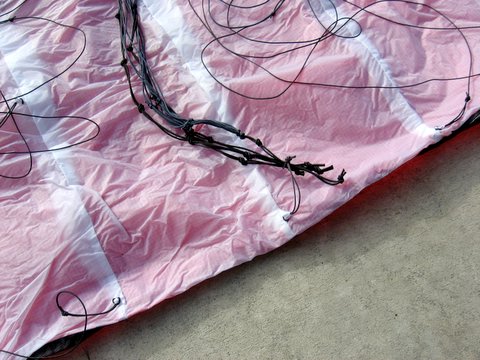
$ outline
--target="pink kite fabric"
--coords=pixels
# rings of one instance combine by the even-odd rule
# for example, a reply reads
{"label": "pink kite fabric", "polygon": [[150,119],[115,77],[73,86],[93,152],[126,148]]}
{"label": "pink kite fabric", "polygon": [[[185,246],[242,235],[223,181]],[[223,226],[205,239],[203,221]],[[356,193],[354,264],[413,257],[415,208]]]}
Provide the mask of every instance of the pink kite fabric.
{"label": "pink kite fabric", "polygon": [[[192,0],[138,1],[138,10],[147,45],[148,62],[169,104],[186,118],[221,120],[261,140],[279,157],[334,165],[333,176],[346,169],[345,183],[331,187],[308,175],[296,177],[303,197],[299,211],[287,222],[282,217],[290,212],[294,199],[289,169],[242,165],[213,151],[169,138],[140,114],[132,101],[121,61],[118,1],[69,0],[61,1],[31,0],[0,19],[0,89],[5,98],[1,104],[2,118],[15,103],[15,122],[8,116],[0,128],[0,219],[3,231],[0,247],[0,349],[28,355],[46,343],[83,330],[83,317],[62,317],[54,301],[60,291],[71,291],[80,297],[91,314],[108,310],[117,296],[122,304],[109,314],[88,318],[89,329],[117,322],[149,308],[221,272],[278,247],[316,223],[364,189],[460,126],[479,107],[479,77],[473,75],[480,73],[480,14],[478,0],[455,2],[428,0],[418,2],[351,0],[320,1],[246,1],[239,7],[228,6],[238,2]],[[335,19],[335,10],[340,18],[355,16],[355,22],[345,20],[337,34],[316,45],[261,60],[261,68],[232,52],[262,56],[292,48],[288,42],[318,38]],[[264,18],[280,3],[277,13],[258,25],[215,41],[205,22],[218,37],[227,34],[226,21],[233,27]],[[76,299],[64,294],[60,298],[63,307],[74,314],[84,312]],[[0,15],[22,5],[20,0],[0,3]],[[245,146],[235,136],[206,129],[215,136]],[[465,103],[466,91],[471,98],[462,117],[450,126],[443,127],[458,115]],[[32,152],[32,171],[26,176],[31,158],[25,152],[25,142]],[[141,97],[140,81],[133,79],[133,91]],[[405,86],[430,79],[438,79],[411,87]],[[53,118],[30,117],[18,113],[39,115]],[[248,41],[247,37],[275,42]],[[254,13],[247,7],[260,4]],[[16,358],[2,352],[0,358]]]}

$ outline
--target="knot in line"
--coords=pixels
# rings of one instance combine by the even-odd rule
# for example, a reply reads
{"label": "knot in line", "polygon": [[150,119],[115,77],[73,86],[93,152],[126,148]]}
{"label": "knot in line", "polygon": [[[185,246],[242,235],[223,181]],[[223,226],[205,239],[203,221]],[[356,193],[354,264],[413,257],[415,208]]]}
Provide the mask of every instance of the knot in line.
{"label": "knot in line", "polygon": [[290,170],[291,161],[297,157],[295,156],[287,156],[284,161],[284,168],[288,168]]}
{"label": "knot in line", "polygon": [[194,124],[194,120],[193,119],[190,119],[186,120],[183,126],[183,130],[187,131],[185,132],[191,131]]}

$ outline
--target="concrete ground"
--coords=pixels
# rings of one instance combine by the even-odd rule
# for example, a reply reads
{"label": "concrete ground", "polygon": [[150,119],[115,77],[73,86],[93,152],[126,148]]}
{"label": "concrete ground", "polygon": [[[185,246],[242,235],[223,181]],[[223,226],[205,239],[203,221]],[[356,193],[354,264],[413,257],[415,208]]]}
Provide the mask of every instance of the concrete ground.
{"label": "concrete ground", "polygon": [[416,158],[362,193],[319,224],[281,248],[211,279],[139,316],[102,330],[88,340],[70,358],[76,360],[143,359],[463,359],[480,359],[480,125],[462,134],[438,148]]}

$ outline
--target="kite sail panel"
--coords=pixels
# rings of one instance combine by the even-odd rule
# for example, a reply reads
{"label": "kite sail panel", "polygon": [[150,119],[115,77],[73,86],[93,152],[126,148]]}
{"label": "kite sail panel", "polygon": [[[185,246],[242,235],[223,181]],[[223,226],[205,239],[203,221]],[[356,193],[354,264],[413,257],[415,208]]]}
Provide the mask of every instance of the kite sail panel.
{"label": "kite sail panel", "polygon": [[16,358],[11,352],[27,355],[52,340],[125,319],[183,291],[216,274],[276,248],[314,224],[374,182],[462,126],[478,109],[480,61],[475,55],[480,51],[480,13],[468,10],[480,7],[478,0],[468,0],[460,6],[442,1],[279,0],[255,1],[194,0],[184,1],[125,0],[98,2],[87,0],[54,1],[8,1],[0,5],[0,146],[0,190],[3,233],[0,249],[2,277],[0,281],[1,330],[0,347],[5,358]]}

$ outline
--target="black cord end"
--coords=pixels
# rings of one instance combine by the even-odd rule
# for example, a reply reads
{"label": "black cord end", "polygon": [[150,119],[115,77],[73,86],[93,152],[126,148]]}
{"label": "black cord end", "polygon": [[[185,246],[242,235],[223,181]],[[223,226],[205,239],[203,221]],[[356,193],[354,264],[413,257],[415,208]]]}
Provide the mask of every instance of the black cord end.
{"label": "black cord end", "polygon": [[121,304],[121,300],[120,297],[117,297],[112,299],[112,303],[113,303],[115,307],[120,305]]}
{"label": "black cord end", "polygon": [[293,216],[292,213],[288,213],[282,216],[282,217],[284,221],[288,222],[291,218]]}
{"label": "black cord end", "polygon": [[128,62],[127,59],[124,58],[120,63],[121,66],[124,67],[126,66]]}
{"label": "black cord end", "polygon": [[330,171],[334,169],[333,165],[329,165],[329,166],[322,169],[320,169],[322,170],[318,172],[320,173],[324,173]]}

